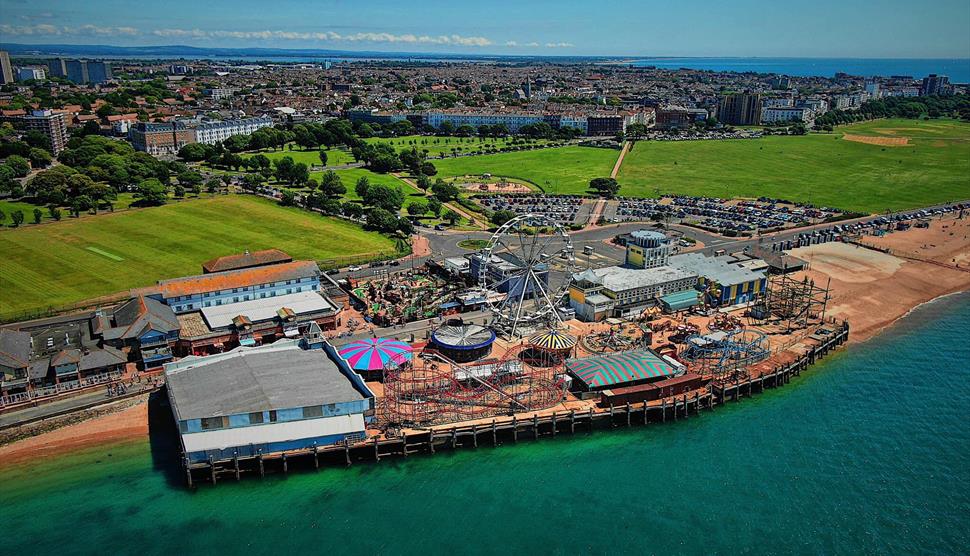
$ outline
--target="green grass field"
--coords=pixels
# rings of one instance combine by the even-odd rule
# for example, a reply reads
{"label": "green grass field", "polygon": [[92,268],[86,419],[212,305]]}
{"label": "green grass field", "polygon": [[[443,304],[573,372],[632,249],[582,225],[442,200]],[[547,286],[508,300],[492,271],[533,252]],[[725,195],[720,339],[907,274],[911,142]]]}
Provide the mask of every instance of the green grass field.
{"label": "green grass field", "polygon": [[[252,152],[241,153],[242,158],[248,158],[257,154],[262,154],[272,161],[278,159],[288,156],[292,158],[295,162],[303,162],[309,166],[320,165],[319,150],[304,150],[295,144],[291,144],[294,150],[267,150]],[[349,152],[336,148],[332,148],[327,151],[328,157],[327,166],[334,166],[348,164],[355,162],[352,156]]]}
{"label": "green grass field", "polygon": [[[430,156],[449,155],[453,154],[452,148],[460,148],[462,153],[476,152],[486,147],[502,148],[511,145],[516,138],[509,137],[504,138],[453,137],[443,136],[439,137],[435,136],[412,135],[393,138],[370,138],[365,140],[370,143],[382,143],[389,144],[397,151],[413,148],[420,150],[427,150]],[[548,140],[535,140],[529,144],[537,145],[546,144]]]}
{"label": "green grass field", "polygon": [[295,258],[320,260],[392,252],[396,249],[392,240],[339,220],[321,217],[296,208],[283,208],[269,201],[251,196],[231,195],[75,220],[66,218],[60,222],[0,231],[0,319],[19,318],[24,312],[62,306],[135,287],[150,285],[160,279],[200,273],[202,262],[218,256],[274,247],[286,251]]}
{"label": "green grass field", "polygon": [[484,174],[485,173],[519,179],[536,184],[548,193],[567,194],[586,193],[590,179],[598,177],[608,177],[619,154],[618,150],[587,147],[569,146],[528,151],[446,159],[433,161],[441,177]]}
{"label": "green grass field", "polygon": [[[970,124],[951,121],[879,120],[839,128],[835,133],[800,136],[772,136],[754,140],[639,142],[625,159],[618,176],[623,196],[654,196],[656,192],[721,197],[776,197],[863,212],[880,212],[888,209],[899,210],[970,197]],[[842,140],[842,133],[880,137],[908,137],[908,146],[892,147]]]}

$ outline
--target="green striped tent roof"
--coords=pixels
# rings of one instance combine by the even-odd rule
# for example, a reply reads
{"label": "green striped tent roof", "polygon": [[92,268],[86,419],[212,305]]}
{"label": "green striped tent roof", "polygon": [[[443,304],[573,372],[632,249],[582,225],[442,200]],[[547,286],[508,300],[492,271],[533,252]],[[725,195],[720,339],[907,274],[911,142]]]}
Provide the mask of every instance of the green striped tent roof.
{"label": "green striped tent roof", "polygon": [[591,388],[606,387],[653,378],[658,379],[674,376],[678,373],[678,369],[651,350],[639,349],[624,352],[578,359],[569,359],[566,364],[568,371]]}
{"label": "green striped tent roof", "polygon": [[698,304],[698,291],[693,289],[669,294],[661,297],[661,301],[669,310],[676,311],[682,310]]}

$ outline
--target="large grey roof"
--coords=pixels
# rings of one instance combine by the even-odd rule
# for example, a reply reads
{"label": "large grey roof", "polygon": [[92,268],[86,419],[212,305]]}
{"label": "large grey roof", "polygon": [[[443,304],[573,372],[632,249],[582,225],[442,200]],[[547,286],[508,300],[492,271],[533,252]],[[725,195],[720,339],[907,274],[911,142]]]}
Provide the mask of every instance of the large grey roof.
{"label": "large grey roof", "polygon": [[166,367],[166,381],[178,420],[182,420],[302,407],[361,400],[365,398],[323,350],[304,350],[294,345],[280,347],[271,345],[254,348],[242,347],[220,355],[205,357],[188,357]]}
{"label": "large grey roof", "polygon": [[692,272],[716,282],[722,286],[729,286],[762,279],[766,274],[762,271],[755,271],[742,268],[729,262],[729,257],[709,257],[699,253],[687,253],[670,257],[669,262],[670,266]]}
{"label": "large grey roof", "polygon": [[693,272],[671,266],[663,266],[646,269],[638,269],[621,266],[611,266],[590,270],[574,275],[574,281],[586,281],[600,284],[612,291],[617,292],[663,284],[679,280],[694,278],[698,275]]}
{"label": "large grey roof", "polygon": [[156,299],[142,296],[136,296],[120,306],[113,312],[114,327],[104,329],[102,333],[105,340],[118,339],[130,339],[139,337],[148,329],[166,333],[181,329],[173,309]]}
{"label": "large grey roof", "polygon": [[21,331],[8,329],[0,329],[0,365],[12,368],[26,368],[29,364],[31,351],[29,334]]}

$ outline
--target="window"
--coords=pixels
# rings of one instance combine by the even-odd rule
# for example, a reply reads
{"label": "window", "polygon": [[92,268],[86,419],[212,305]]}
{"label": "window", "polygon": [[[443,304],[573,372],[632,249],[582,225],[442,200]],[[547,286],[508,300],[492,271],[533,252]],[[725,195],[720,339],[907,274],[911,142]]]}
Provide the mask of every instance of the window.
{"label": "window", "polygon": [[224,417],[212,417],[210,418],[201,418],[201,424],[202,430],[216,430],[220,429],[225,428]]}
{"label": "window", "polygon": [[323,416],[323,411],[321,406],[308,406],[302,408],[303,416],[304,419],[317,418]]}
{"label": "window", "polygon": [[272,410],[270,411],[269,412],[269,422],[276,422],[277,420],[277,412],[276,410]]}
{"label": "window", "polygon": [[249,420],[250,424],[260,424],[264,422],[264,416],[263,412],[254,412],[249,414]]}

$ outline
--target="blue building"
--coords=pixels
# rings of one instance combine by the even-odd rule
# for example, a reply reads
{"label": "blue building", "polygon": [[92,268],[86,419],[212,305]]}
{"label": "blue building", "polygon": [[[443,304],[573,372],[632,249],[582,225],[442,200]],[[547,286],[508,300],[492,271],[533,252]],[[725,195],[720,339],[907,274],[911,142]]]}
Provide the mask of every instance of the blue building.
{"label": "blue building", "polygon": [[698,276],[697,289],[704,292],[706,303],[714,308],[750,302],[762,296],[767,286],[767,278],[764,270],[754,270],[745,266],[754,266],[750,263],[759,261],[755,259],[738,260],[729,255],[710,257],[697,253],[688,253],[670,257],[669,266],[693,273]]}
{"label": "blue building", "polygon": [[323,349],[302,349],[300,340],[281,340],[273,344],[254,348],[240,347],[225,353],[203,357],[191,356],[165,366],[168,396],[186,457],[191,463],[304,449],[366,439],[366,425],[374,419],[374,394],[329,344],[323,343]]}
{"label": "blue building", "polygon": [[314,261],[296,261],[260,267],[226,271],[159,281],[150,296],[158,299],[170,307],[178,314],[199,310],[205,308],[270,298],[302,292],[314,292],[320,290],[320,273],[319,268]]}

